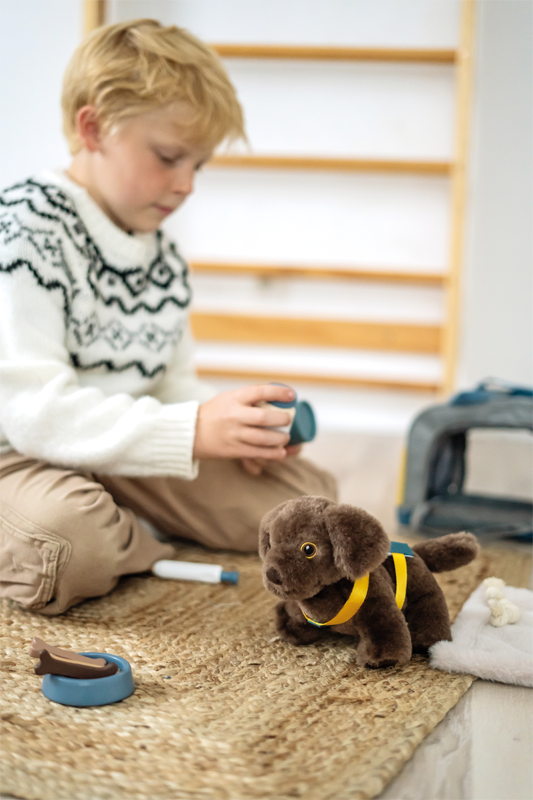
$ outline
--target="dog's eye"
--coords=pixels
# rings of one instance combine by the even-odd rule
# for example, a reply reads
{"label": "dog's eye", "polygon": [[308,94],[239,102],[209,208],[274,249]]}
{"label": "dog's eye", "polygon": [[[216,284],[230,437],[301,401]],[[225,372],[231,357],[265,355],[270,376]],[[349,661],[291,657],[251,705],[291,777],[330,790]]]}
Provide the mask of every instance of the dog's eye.
{"label": "dog's eye", "polygon": [[308,559],[313,558],[317,552],[317,548],[315,544],[308,542],[302,544],[300,549]]}

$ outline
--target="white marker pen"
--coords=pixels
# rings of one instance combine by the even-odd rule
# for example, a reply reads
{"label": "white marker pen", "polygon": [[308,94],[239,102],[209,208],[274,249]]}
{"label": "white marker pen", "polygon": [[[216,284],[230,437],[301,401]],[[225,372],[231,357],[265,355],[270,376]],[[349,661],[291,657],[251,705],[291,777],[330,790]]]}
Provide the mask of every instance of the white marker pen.
{"label": "white marker pen", "polygon": [[226,582],[225,583],[237,584],[239,575],[238,571],[224,571],[221,565],[205,564],[201,563],[170,560],[159,560],[154,563],[152,567],[152,571],[156,576],[167,579],[196,581],[212,583]]}

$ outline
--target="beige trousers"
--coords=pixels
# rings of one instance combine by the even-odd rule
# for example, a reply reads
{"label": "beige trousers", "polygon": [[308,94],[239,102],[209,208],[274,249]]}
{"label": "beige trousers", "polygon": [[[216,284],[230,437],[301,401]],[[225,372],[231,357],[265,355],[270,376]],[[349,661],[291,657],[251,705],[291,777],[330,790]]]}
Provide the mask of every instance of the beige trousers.
{"label": "beige trousers", "polygon": [[332,476],[304,459],[292,457],[283,463],[271,462],[259,477],[248,475],[237,460],[202,460],[197,480],[187,481],[175,477],[133,478],[99,475],[56,467],[12,452],[0,456],[0,595],[14,600],[24,607],[48,615],[58,614],[84,599],[106,594],[113,589],[122,575],[147,571],[157,559],[173,557],[173,545],[157,541],[139,519],[144,519],[167,536],[193,540],[209,547],[248,551],[257,550],[259,521],[266,512],[283,501],[306,494],[323,495],[336,500],[336,485]]}

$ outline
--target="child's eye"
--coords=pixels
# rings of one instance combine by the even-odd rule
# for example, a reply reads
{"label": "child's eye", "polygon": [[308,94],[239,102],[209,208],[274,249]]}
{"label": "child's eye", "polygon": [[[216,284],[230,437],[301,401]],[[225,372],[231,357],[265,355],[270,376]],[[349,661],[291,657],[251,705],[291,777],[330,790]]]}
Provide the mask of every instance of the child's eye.
{"label": "child's eye", "polygon": [[302,544],[300,549],[308,559],[313,558],[317,552],[317,548],[315,544],[309,542],[305,542],[307,543]]}
{"label": "child's eye", "polygon": [[159,151],[155,151],[157,158],[164,164],[168,166],[173,166],[177,164],[182,157],[182,154],[179,153],[175,155],[167,155]]}

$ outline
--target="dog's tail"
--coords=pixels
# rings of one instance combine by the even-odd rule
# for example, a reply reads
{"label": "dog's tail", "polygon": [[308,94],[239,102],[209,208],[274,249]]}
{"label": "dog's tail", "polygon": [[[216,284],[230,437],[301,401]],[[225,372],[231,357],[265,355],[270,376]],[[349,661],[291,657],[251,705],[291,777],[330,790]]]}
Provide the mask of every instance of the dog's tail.
{"label": "dog's tail", "polygon": [[412,548],[422,559],[431,572],[442,572],[452,570],[469,563],[478,555],[479,545],[474,535],[470,533],[462,532],[447,535],[416,544]]}

